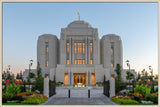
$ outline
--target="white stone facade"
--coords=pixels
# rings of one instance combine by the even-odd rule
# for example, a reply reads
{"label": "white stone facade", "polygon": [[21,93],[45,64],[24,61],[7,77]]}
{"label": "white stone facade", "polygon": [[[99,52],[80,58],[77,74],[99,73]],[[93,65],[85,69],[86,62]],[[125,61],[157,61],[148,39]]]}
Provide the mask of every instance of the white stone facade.
{"label": "white stone facade", "polygon": [[58,39],[55,35],[47,34],[46,34],[39,36],[37,47],[37,61],[39,62],[42,69],[42,75],[44,78],[46,74],[49,75],[49,80],[53,80],[54,74],[56,77],[56,81],[65,83],[65,85],[73,85],[78,82],[82,82],[83,80],[83,84],[88,85],[95,85],[96,82],[103,82],[105,74],[106,80],[110,80],[112,75],[115,78],[116,74],[114,70],[117,64],[119,64],[122,66],[123,53],[122,46],[122,42],[120,36],[113,34],[104,35],[101,39],[99,39],[98,30],[97,28],[93,28],[90,24],[84,21],[75,21],[71,23],[65,28],[62,28],[61,31],[60,39]]}

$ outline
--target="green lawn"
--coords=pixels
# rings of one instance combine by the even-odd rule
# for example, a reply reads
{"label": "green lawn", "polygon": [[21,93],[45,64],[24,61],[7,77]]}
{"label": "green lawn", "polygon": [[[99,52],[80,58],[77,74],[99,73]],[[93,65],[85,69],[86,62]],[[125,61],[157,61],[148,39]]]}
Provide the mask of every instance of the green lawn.
{"label": "green lawn", "polygon": [[13,103],[2,103],[2,105],[38,105],[36,104],[27,104],[19,103],[15,103],[11,102]]}
{"label": "green lawn", "polygon": [[144,104],[141,103],[137,104],[119,104],[122,105],[159,105],[157,104]]}

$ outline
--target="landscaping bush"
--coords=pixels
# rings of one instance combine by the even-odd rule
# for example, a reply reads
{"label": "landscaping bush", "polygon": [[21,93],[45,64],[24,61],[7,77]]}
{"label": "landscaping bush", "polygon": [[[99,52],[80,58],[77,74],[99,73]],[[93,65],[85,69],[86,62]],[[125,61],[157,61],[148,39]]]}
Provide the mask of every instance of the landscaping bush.
{"label": "landscaping bush", "polygon": [[14,100],[23,101],[25,99],[21,96],[15,96],[10,100]]}
{"label": "landscaping bush", "polygon": [[20,103],[31,104],[40,104],[45,102],[46,100],[47,102],[47,97],[45,95],[41,94],[34,94],[32,95],[28,97],[26,97],[28,98]]}
{"label": "landscaping bush", "polygon": [[17,81],[14,79],[10,80],[9,78],[8,80],[4,82],[7,86],[6,85],[6,89],[4,95],[9,101],[10,99],[11,101],[12,97],[21,92],[21,89],[20,88],[23,83],[22,81]]}
{"label": "landscaping bush", "polygon": [[65,84],[62,82],[57,82],[56,84],[57,86],[61,86]]}
{"label": "landscaping bush", "polygon": [[11,84],[7,86],[6,89],[5,97],[9,100],[11,100],[13,96],[17,95],[16,94],[21,92],[20,87],[20,86],[13,84]]}
{"label": "landscaping bush", "polygon": [[43,93],[44,83],[44,78],[40,77],[36,77],[38,78],[35,78],[35,80],[33,84],[34,84],[32,88],[32,92],[33,91],[37,90],[40,91],[40,93]]}
{"label": "landscaping bush", "polygon": [[135,89],[134,87],[134,92],[136,93],[140,93],[144,96],[146,96],[148,93],[149,95],[151,90],[150,87],[147,87],[147,85],[145,86],[144,87],[142,83],[141,85],[136,85]]}
{"label": "landscaping bush", "polygon": [[142,98],[144,96],[140,93],[133,93],[132,95]]}
{"label": "landscaping bush", "polygon": [[6,103],[7,102],[7,98],[3,97],[2,98],[2,103]]}
{"label": "landscaping bush", "polygon": [[157,95],[147,94],[149,95],[145,95],[147,96],[145,97],[147,101],[152,101],[157,104],[158,102],[158,95]]}
{"label": "landscaping bush", "polygon": [[96,85],[101,86],[102,84],[102,82],[96,82]]}
{"label": "landscaping bush", "polygon": [[121,99],[113,97],[112,96],[111,101],[112,101],[118,104],[138,104],[138,102],[134,100],[130,99]]}

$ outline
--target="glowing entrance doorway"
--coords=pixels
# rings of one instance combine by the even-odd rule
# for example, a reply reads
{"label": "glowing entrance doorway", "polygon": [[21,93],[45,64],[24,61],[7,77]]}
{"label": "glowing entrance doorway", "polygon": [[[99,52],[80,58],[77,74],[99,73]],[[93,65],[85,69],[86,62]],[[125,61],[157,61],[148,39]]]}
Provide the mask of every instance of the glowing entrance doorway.
{"label": "glowing entrance doorway", "polygon": [[75,86],[77,83],[83,83],[81,84],[86,85],[86,73],[73,73],[73,82]]}

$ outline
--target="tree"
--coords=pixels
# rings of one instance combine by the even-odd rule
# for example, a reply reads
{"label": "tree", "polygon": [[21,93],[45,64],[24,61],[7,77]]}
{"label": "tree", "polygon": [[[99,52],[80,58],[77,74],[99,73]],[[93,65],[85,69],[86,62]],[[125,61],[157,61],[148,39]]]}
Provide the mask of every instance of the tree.
{"label": "tree", "polygon": [[139,72],[138,71],[137,80],[138,81],[141,77],[141,76]]}
{"label": "tree", "polygon": [[23,77],[22,71],[20,71],[20,76],[19,74],[21,80]]}
{"label": "tree", "polygon": [[33,91],[37,90],[41,92],[39,93],[43,93],[44,81],[44,79],[41,74],[41,68],[39,63],[38,61],[37,68],[37,77],[35,78],[34,85],[32,89],[32,91]]}
{"label": "tree", "polygon": [[134,79],[134,74],[128,71],[125,73],[127,74],[126,79],[129,80]]}
{"label": "tree", "polygon": [[123,82],[121,76],[121,67],[118,63],[115,70],[116,74],[117,72],[117,77],[115,79],[115,89],[116,93],[117,93],[122,90],[126,88],[126,84],[124,83]]}
{"label": "tree", "polygon": [[20,79],[20,76],[18,72],[16,78],[16,79]]}
{"label": "tree", "polygon": [[42,77],[41,72],[41,68],[39,63],[38,61],[37,68],[37,75],[38,77]]}
{"label": "tree", "polygon": [[31,72],[30,71],[29,76],[30,78],[34,78],[35,76],[35,74]]}

